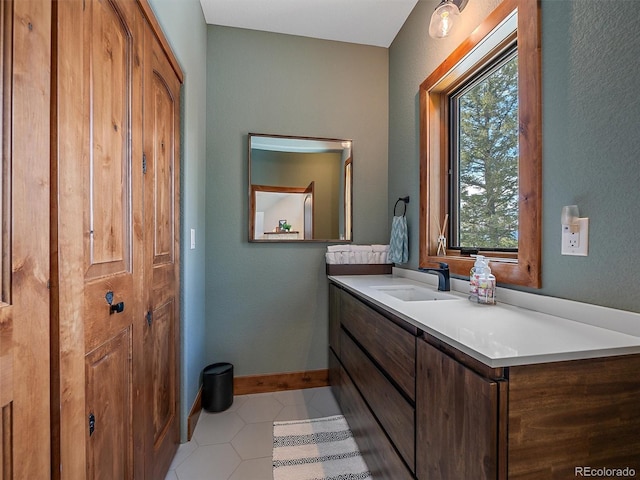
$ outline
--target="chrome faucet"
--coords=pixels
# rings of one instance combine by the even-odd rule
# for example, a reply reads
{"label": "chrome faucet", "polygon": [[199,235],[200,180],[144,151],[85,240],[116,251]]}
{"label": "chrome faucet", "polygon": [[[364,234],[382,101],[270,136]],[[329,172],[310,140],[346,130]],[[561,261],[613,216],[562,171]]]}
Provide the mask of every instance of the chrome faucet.
{"label": "chrome faucet", "polygon": [[426,272],[433,272],[438,274],[438,291],[450,291],[450,281],[449,268],[448,263],[438,262],[440,268],[419,268],[419,271]]}

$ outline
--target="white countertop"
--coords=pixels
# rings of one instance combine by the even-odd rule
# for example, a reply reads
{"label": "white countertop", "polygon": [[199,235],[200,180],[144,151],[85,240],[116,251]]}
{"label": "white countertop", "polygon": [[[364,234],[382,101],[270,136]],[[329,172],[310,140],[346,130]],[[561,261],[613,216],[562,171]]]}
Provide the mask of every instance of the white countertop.
{"label": "white countertop", "polygon": [[[382,275],[329,276],[330,280],[359,295],[376,305],[491,367],[511,366],[640,353],[640,335],[636,334],[640,324],[640,314],[520,292],[509,297],[526,298],[523,302],[527,308],[500,303],[501,291],[498,291],[498,305],[479,305],[468,300],[467,295],[453,290],[449,293],[460,298],[459,300],[415,301],[403,301],[380,291],[375,287],[396,287],[407,285],[437,290],[435,286],[428,284],[435,281],[435,275],[412,272],[404,275]],[[563,312],[575,311],[585,320],[570,319],[556,314],[544,313],[546,303],[547,309]],[[463,290],[466,282],[456,281],[456,288]],[[606,326],[598,325],[599,317]],[[419,278],[420,282],[408,277]]]}

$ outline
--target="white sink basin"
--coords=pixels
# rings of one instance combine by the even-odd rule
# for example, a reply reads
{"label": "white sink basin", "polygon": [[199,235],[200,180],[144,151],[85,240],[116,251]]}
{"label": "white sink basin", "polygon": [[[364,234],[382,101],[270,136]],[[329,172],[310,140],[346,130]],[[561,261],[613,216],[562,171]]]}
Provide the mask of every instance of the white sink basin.
{"label": "white sink basin", "polygon": [[374,289],[382,293],[406,302],[423,301],[452,300],[460,300],[460,297],[454,296],[440,291],[432,290],[411,285],[388,286],[372,287]]}

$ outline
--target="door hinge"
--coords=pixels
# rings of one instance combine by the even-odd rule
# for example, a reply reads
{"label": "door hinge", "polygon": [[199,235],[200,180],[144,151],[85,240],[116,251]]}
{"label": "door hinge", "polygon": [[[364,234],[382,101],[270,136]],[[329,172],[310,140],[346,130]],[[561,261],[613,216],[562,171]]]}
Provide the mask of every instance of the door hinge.
{"label": "door hinge", "polygon": [[90,438],[94,432],[95,428],[95,417],[93,413],[90,413],[88,417],[89,434]]}
{"label": "door hinge", "polygon": [[143,154],[142,166],[143,174],[146,174],[147,172],[147,163],[146,154]]}
{"label": "door hinge", "polygon": [[148,326],[151,326],[153,322],[153,313],[150,309],[146,314],[146,319]]}

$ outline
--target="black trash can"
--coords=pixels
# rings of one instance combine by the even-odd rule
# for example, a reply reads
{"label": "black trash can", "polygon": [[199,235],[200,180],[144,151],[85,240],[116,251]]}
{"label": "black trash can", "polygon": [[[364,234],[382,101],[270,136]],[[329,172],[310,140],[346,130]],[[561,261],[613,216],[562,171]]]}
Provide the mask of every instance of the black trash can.
{"label": "black trash can", "polygon": [[204,368],[203,375],[203,384],[202,405],[204,409],[210,412],[220,412],[229,408],[233,402],[233,365],[229,363],[215,363]]}

